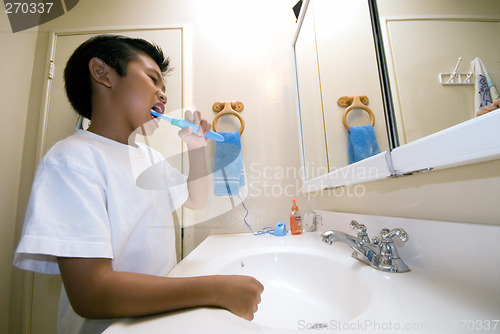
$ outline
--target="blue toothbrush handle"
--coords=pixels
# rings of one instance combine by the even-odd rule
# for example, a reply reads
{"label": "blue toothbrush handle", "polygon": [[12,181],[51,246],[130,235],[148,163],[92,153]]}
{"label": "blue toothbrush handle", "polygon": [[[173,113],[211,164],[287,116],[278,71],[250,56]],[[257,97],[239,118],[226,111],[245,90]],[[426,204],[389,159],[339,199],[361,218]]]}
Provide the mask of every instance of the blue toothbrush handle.
{"label": "blue toothbrush handle", "polygon": [[225,140],[223,136],[211,130],[206,134],[204,135],[206,138],[211,139],[217,142],[224,142],[224,140]]}
{"label": "blue toothbrush handle", "polygon": [[[191,127],[193,129],[193,133],[196,133],[198,131],[198,127],[196,126],[192,123],[188,121],[181,119],[172,118],[157,112],[151,109],[150,113],[154,116],[159,117],[166,120],[172,124],[181,128]],[[213,140],[218,142],[222,142],[224,141],[224,137],[217,133],[213,131],[209,131],[208,133],[204,135],[205,137]]]}
{"label": "blue toothbrush handle", "polygon": [[181,128],[184,128],[191,127],[193,131],[193,133],[196,133],[198,131],[198,127],[196,126],[191,122],[181,119],[179,119],[173,118],[171,124]]}
{"label": "blue toothbrush handle", "polygon": [[[181,119],[177,119],[173,118],[171,124],[172,124],[181,128],[191,127],[193,131],[194,134],[198,131],[198,127],[196,126],[191,122]],[[225,138],[221,135],[211,130],[203,136],[207,137],[205,138],[211,139],[217,142],[223,142]]]}

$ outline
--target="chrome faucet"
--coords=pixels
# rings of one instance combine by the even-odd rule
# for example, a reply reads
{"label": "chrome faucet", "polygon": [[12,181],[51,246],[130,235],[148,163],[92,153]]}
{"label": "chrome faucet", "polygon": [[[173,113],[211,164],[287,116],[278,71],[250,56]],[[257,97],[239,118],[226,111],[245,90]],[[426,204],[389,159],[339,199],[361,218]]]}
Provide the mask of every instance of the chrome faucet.
{"label": "chrome faucet", "polygon": [[395,235],[403,242],[408,241],[408,235],[403,229],[399,228],[391,230],[385,228],[381,230],[380,238],[374,237],[371,242],[368,236],[366,226],[353,220],[350,224],[350,227],[358,230],[358,236],[356,237],[350,235],[342,232],[333,230],[327,231],[322,234],[322,241],[331,245],[334,242],[343,242],[353,249],[352,257],[378,270],[389,272],[406,272],[410,270],[408,266],[403,261],[399,256],[396,246],[392,239]]}

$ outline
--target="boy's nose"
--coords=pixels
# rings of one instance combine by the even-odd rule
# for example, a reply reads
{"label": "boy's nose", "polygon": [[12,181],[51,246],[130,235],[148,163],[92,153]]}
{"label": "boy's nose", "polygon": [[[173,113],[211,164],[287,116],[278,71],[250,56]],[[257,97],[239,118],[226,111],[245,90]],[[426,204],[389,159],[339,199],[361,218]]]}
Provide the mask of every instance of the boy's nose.
{"label": "boy's nose", "polygon": [[167,102],[167,97],[164,92],[163,93],[160,89],[158,92],[158,96],[160,100],[161,103],[166,104]]}

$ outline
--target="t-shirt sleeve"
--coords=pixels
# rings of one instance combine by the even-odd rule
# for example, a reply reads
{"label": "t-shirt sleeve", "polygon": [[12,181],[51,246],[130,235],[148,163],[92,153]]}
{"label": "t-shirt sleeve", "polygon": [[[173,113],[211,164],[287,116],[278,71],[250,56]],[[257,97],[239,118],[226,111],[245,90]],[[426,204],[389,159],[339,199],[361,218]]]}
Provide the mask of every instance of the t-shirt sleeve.
{"label": "t-shirt sleeve", "polygon": [[23,234],[14,257],[14,265],[22,269],[51,274],[59,274],[56,257],[87,257],[114,258],[111,243],[111,234],[106,207],[106,189],[103,181],[93,177],[87,173],[70,167],[46,163],[39,166],[33,184],[24,225]]}

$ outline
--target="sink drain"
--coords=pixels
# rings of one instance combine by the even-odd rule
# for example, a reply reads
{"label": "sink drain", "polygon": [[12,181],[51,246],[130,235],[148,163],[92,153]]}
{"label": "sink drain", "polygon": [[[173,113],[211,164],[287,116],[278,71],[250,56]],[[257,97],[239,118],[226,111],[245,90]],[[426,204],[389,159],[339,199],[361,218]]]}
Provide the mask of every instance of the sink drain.
{"label": "sink drain", "polygon": [[315,330],[319,330],[326,329],[328,328],[328,324],[326,323],[313,323],[315,324],[311,324],[311,327],[307,329]]}

